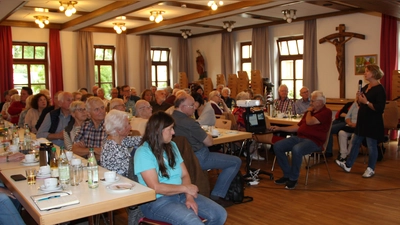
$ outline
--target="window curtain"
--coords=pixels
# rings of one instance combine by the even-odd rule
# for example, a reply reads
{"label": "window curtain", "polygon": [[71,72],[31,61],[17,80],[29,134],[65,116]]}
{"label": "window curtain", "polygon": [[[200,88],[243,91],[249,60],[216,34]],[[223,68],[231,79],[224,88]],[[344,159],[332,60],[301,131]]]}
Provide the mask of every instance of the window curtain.
{"label": "window curtain", "polygon": [[63,75],[62,70],[63,72],[62,63],[62,57],[60,41],[60,34],[59,30],[55,29],[50,29],[49,36],[49,44],[50,66],[50,92],[53,97],[57,91],[61,91],[64,90],[63,85]]}
{"label": "window curtain", "polygon": [[126,84],[128,84],[129,75],[128,66],[128,50],[126,33],[120,33],[122,34],[117,34],[116,43],[116,66],[117,78],[116,85],[118,86],[122,86]]}
{"label": "window curtain", "polygon": [[191,73],[189,73],[189,41],[188,39],[180,38],[179,37],[178,54],[178,60],[177,58],[178,66],[178,72],[184,72],[187,74],[188,80],[194,80],[193,78],[193,74]]}
{"label": "window curtain", "polygon": [[315,19],[311,20],[306,20],[304,23],[304,41],[303,64],[303,85],[307,87],[311,91],[318,89],[318,85],[317,62],[317,46],[318,40],[317,42],[316,27],[316,20]]}
{"label": "window curtain", "polygon": [[397,19],[394,17],[386,15],[382,15],[381,28],[380,53],[380,66],[385,75],[382,78],[380,82],[385,87],[387,100],[391,100],[392,86],[392,76],[393,70],[398,70],[397,61],[398,56],[397,53],[398,48],[397,47]]}
{"label": "window curtain", "polygon": [[5,101],[3,94],[6,90],[12,89],[14,87],[13,82],[13,67],[12,44],[12,34],[11,27],[9,26],[0,26],[0,68],[1,80],[0,84],[1,96],[1,101]]}
{"label": "window curtain", "polygon": [[93,85],[95,84],[94,79],[94,52],[93,37],[91,32],[86,32],[80,31],[78,34],[77,58],[77,67],[78,69],[77,74],[78,88],[86,87],[90,90]]}
{"label": "window curtain", "polygon": [[234,45],[233,36],[231,32],[225,32],[227,33],[222,33],[221,44],[221,73],[225,75],[226,78],[229,75],[234,73],[233,63],[235,58],[234,51]]}
{"label": "window curtain", "polygon": [[140,52],[139,63],[140,67],[139,70],[140,74],[144,79],[142,80],[140,85],[141,91],[151,87],[151,66],[152,62],[151,61],[151,57],[150,52],[151,54],[150,36],[148,35],[142,35],[140,39],[140,49],[139,54]]}
{"label": "window curtain", "polygon": [[[253,28],[252,33],[252,53],[251,64],[252,70],[260,70],[261,74],[261,77],[266,78],[271,78],[270,76],[270,68],[269,61],[270,63],[269,54],[269,36],[268,27],[263,27],[259,28]],[[269,80],[272,81],[271,79]]]}

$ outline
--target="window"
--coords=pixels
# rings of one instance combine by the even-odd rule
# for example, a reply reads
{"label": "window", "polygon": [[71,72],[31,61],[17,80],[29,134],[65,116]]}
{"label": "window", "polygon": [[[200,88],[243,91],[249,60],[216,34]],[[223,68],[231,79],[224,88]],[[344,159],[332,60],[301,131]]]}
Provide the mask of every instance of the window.
{"label": "window", "polygon": [[42,89],[48,89],[48,66],[47,47],[47,43],[27,43],[13,42],[13,72],[14,88],[21,90],[22,87],[25,86],[31,87],[34,93],[38,93]]}
{"label": "window", "polygon": [[251,79],[251,63],[252,51],[252,47],[251,42],[243,42],[245,43],[241,43],[240,59],[240,63],[241,67],[240,66],[241,71],[246,71],[250,81]]}
{"label": "window", "polygon": [[168,86],[170,86],[169,69],[170,62],[169,58],[170,54],[170,50],[167,48],[152,48],[151,52],[152,68],[151,72],[152,74],[151,81],[153,86],[155,86],[159,88],[165,88]]}
{"label": "window", "polygon": [[106,98],[110,98],[110,91],[115,85],[115,77],[114,56],[115,50],[114,46],[95,46],[95,67],[94,71],[95,75],[95,84],[100,87],[104,89],[105,96]]}
{"label": "window", "polygon": [[303,36],[296,37],[281,38],[277,40],[279,56],[279,84],[286,84],[289,90],[288,97],[292,99],[300,99],[301,97],[299,92],[303,85]]}

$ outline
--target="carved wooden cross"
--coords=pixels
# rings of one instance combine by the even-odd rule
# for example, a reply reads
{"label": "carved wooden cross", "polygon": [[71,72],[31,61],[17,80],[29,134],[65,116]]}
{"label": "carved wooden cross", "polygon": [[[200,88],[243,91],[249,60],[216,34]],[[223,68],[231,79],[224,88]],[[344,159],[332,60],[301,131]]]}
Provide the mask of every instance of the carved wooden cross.
{"label": "carved wooden cross", "polygon": [[365,35],[349,32],[345,32],[345,25],[343,24],[338,24],[340,25],[335,29],[339,31],[338,33],[331,34],[320,39],[319,42],[321,44],[327,41],[328,42],[334,45],[335,45],[337,54],[336,57],[336,65],[339,75],[338,80],[340,80],[340,98],[345,98],[345,61],[345,43],[347,42],[354,37],[356,38],[365,39]]}

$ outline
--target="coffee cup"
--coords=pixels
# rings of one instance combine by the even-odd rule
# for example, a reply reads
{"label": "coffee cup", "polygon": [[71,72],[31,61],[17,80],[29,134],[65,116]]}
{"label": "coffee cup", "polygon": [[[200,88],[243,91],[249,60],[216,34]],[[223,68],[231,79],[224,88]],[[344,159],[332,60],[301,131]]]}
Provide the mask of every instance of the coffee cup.
{"label": "coffee cup", "polygon": [[51,172],[50,167],[51,166],[47,165],[45,166],[41,166],[39,169],[39,173],[43,175],[45,175],[50,174],[50,170]]}
{"label": "coffee cup", "polygon": [[44,180],[44,185],[46,189],[54,189],[56,188],[58,183],[57,178],[48,178]]}
{"label": "coffee cup", "polygon": [[82,163],[81,159],[77,158],[73,158],[71,161],[71,165],[75,165],[80,166]]}
{"label": "coffee cup", "polygon": [[10,145],[9,147],[9,151],[13,152],[14,153],[19,152],[19,150],[18,145]]}
{"label": "coffee cup", "polygon": [[25,162],[34,162],[35,158],[35,154],[26,154],[25,157]]}
{"label": "coffee cup", "polygon": [[219,136],[219,131],[218,130],[214,128],[212,131],[212,136]]}
{"label": "coffee cup", "polygon": [[114,171],[108,171],[104,173],[104,177],[106,182],[111,182],[115,181],[116,177],[116,172]]}

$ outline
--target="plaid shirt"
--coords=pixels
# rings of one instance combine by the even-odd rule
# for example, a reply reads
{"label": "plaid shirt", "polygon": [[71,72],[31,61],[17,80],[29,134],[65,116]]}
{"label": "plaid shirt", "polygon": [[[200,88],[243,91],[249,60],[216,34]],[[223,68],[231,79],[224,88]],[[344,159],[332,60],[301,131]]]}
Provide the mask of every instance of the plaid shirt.
{"label": "plaid shirt", "polygon": [[88,120],[81,126],[81,130],[79,131],[75,137],[74,142],[75,143],[81,142],[81,141],[89,148],[101,147],[104,140],[106,139],[107,135],[104,126],[104,119],[100,124],[100,125],[98,129],[95,128],[94,123],[90,120]]}
{"label": "plaid shirt", "polygon": [[294,115],[295,113],[295,108],[293,100],[289,99],[290,98],[285,98],[285,100],[277,99],[274,102],[274,106],[276,106],[276,110],[281,111],[279,112],[286,113],[289,109],[290,107],[291,111],[291,114]]}

